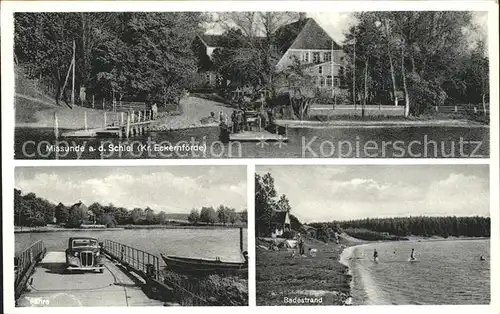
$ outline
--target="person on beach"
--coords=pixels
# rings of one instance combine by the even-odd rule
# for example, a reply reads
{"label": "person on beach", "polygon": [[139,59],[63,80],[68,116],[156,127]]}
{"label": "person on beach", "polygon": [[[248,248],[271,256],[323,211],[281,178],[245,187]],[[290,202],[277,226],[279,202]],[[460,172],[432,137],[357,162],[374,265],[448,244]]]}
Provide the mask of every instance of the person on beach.
{"label": "person on beach", "polygon": [[305,256],[305,251],[303,238],[302,238],[299,233],[299,239],[298,243],[299,247],[299,255],[303,256],[304,254]]}
{"label": "person on beach", "polygon": [[415,250],[413,247],[411,253],[410,257],[410,261],[412,261],[416,260],[415,255]]}
{"label": "person on beach", "polygon": [[374,262],[377,262],[378,260],[378,252],[375,248],[374,250],[373,257]]}

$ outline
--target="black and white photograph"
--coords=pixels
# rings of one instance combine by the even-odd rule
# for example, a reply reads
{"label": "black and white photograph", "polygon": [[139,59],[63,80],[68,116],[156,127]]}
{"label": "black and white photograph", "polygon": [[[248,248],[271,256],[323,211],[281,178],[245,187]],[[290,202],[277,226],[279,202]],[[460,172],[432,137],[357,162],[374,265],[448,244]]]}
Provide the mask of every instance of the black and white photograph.
{"label": "black and white photograph", "polygon": [[211,12],[15,12],[14,17],[14,59],[15,159],[102,159],[267,158],[488,158],[490,154],[490,73],[488,33],[488,11],[462,11],[370,11],[340,12],[259,11]]}
{"label": "black and white photograph", "polygon": [[15,276],[14,288],[17,307],[163,306],[248,306],[247,195],[246,166],[165,166],[159,167],[131,166],[127,167],[22,167],[15,170],[14,204]]}
{"label": "black and white photograph", "polygon": [[338,166],[328,165],[256,166],[255,185],[256,284],[257,305],[467,305],[490,304],[490,270],[491,264],[490,245],[491,227],[490,214],[489,165],[366,165]]}
{"label": "black and white photograph", "polygon": [[166,311],[211,314],[227,311],[288,313],[301,311],[380,314],[498,313],[500,302],[493,297],[500,293],[500,245],[498,61],[498,3],[493,0],[381,0],[233,1],[223,0],[11,1],[1,2],[2,142],[2,239],[3,273],[2,312],[13,314],[53,314],[93,312],[156,313]]}

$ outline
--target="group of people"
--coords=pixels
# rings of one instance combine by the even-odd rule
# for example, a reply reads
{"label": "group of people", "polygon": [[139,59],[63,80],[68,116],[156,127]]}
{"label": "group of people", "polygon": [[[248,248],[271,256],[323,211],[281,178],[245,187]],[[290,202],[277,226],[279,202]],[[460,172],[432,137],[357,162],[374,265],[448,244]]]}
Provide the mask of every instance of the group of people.
{"label": "group of people", "polygon": [[245,130],[246,126],[247,123],[246,118],[244,111],[240,110],[233,110],[231,115],[232,127],[232,133],[237,133],[243,130]]}
{"label": "group of people", "polygon": [[[297,242],[298,254],[300,256],[304,256],[305,258],[305,243],[301,235],[299,234],[297,238]],[[295,248],[292,252],[292,257],[296,257],[296,253]],[[309,249],[309,253],[311,254],[311,249]],[[314,256],[315,254],[317,252],[314,252]]]}
{"label": "group of people", "polygon": [[[409,261],[416,261],[416,255],[415,250],[413,247],[410,256]],[[378,262],[378,252],[375,248],[373,254],[373,260],[376,262]],[[396,254],[396,251],[394,251],[393,254]]]}

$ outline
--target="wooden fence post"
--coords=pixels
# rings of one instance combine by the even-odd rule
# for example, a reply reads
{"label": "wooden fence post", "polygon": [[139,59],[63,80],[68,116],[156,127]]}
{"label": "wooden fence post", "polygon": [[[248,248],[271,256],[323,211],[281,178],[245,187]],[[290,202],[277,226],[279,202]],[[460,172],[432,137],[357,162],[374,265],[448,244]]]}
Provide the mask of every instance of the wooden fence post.
{"label": "wooden fence post", "polygon": [[240,242],[240,252],[243,252],[243,228],[241,227],[239,228]]}
{"label": "wooden fence post", "polygon": [[85,131],[89,130],[88,129],[87,120],[87,112],[85,109],[84,114],[84,123]]}
{"label": "wooden fence post", "polygon": [[120,125],[122,125],[124,124],[124,113],[122,112],[120,112],[120,122],[121,120]]}
{"label": "wooden fence post", "polygon": [[57,114],[58,113],[54,112],[54,131],[55,137],[57,140],[59,136],[58,123],[58,119]]}
{"label": "wooden fence post", "polygon": [[458,112],[458,108],[455,104],[454,108],[454,112],[457,113]]}
{"label": "wooden fence post", "polygon": [[128,138],[130,133],[130,125],[131,119],[130,114],[127,114],[127,124],[125,132],[126,130],[126,138]]}
{"label": "wooden fence post", "polygon": [[108,127],[107,126],[107,118],[106,111],[104,111],[104,128]]}

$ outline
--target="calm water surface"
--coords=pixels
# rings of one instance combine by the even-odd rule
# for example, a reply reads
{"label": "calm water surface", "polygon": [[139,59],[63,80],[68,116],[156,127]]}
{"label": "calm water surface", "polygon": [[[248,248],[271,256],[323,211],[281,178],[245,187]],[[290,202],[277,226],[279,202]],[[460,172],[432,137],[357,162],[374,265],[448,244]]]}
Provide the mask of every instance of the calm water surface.
{"label": "calm water surface", "polygon": [[[252,142],[224,144],[219,141],[219,127],[157,132],[151,132],[145,135],[128,140],[122,139],[106,139],[86,138],[60,139],[59,144],[63,146],[85,145],[83,153],[72,152],[56,153],[47,151],[47,145],[56,143],[52,130],[47,130],[17,128],[15,140],[15,159],[110,159],[123,158],[127,159],[146,158],[268,158],[414,158],[485,158],[489,157],[489,128],[436,127],[368,128],[364,129],[346,128],[321,129],[301,128],[288,129],[289,143],[260,143]],[[186,142],[204,146],[206,151],[180,151],[174,152],[153,150],[155,144],[161,147],[172,145],[181,145]],[[130,147],[131,151],[112,151],[108,149],[109,145]],[[105,149],[102,151],[97,150],[101,145]],[[142,144],[152,148],[149,151]]]}
{"label": "calm water surface", "polygon": [[[453,241],[416,242],[385,243],[363,246],[355,248],[350,262],[353,278],[353,300],[355,304],[490,304],[490,273],[489,240],[459,240]],[[412,247],[416,250],[417,262],[408,262]],[[379,262],[375,264],[371,258],[375,247],[379,253]],[[486,256],[486,261],[479,261],[481,255]]]}
{"label": "calm water surface", "polygon": [[[158,256],[162,253],[168,255],[174,255],[190,257],[212,258],[219,257],[223,260],[228,261],[242,261],[239,246],[239,229],[235,228],[228,229],[135,229],[108,231],[71,231],[55,232],[33,233],[15,233],[15,246],[16,254],[37,240],[42,240],[49,251],[65,251],[69,237],[87,236],[97,238],[100,242],[106,239],[115,241],[154,254]],[[247,230],[243,229],[243,240],[244,250],[247,250]]]}

